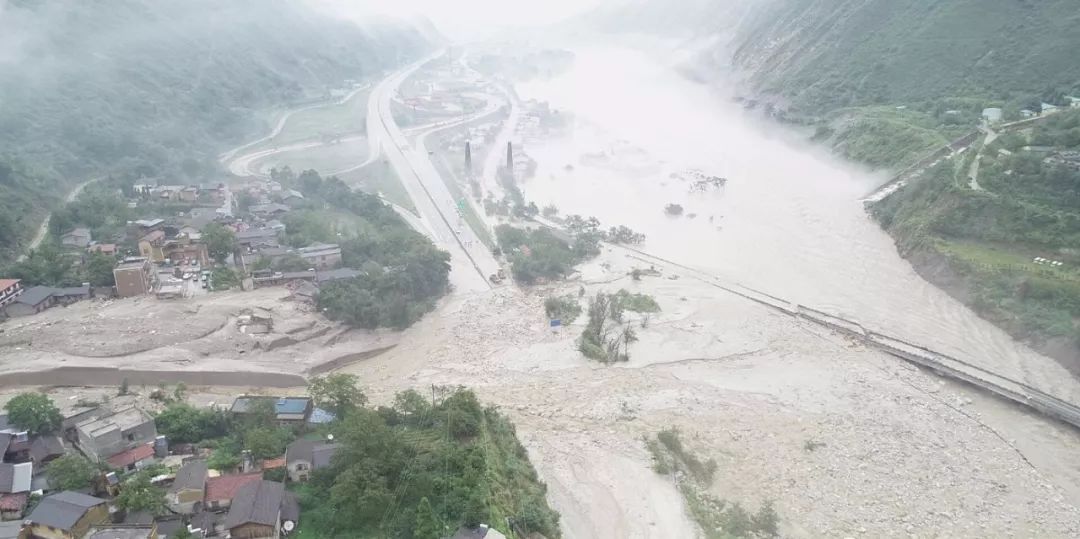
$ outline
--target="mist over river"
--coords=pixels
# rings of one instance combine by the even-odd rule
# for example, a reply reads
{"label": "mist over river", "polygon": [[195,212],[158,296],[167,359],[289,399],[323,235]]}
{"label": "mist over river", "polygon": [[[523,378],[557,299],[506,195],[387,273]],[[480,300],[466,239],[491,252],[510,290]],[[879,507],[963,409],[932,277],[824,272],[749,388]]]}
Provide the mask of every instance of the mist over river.
{"label": "mist over river", "polygon": [[[521,183],[525,196],[540,206],[555,204],[562,214],[596,215],[605,227],[624,224],[647,235],[643,250],[788,300],[856,320],[869,329],[891,334],[976,364],[1074,402],[1080,402],[1080,385],[1056,362],[1029,349],[917,275],[908,262],[900,257],[890,237],[867,215],[860,200],[885,178],[861,169],[800,142],[782,126],[769,124],[723,95],[716,84],[706,86],[683,77],[674,66],[645,52],[615,47],[577,48],[574,68],[554,79],[517,85],[519,97],[547,101],[555,109],[571,112],[577,118],[572,133],[560,139],[525,142],[525,151],[539,163],[536,176]],[[728,179],[724,188],[691,193],[687,169]],[[668,203],[682,204],[685,213],[678,218],[664,214]]]}

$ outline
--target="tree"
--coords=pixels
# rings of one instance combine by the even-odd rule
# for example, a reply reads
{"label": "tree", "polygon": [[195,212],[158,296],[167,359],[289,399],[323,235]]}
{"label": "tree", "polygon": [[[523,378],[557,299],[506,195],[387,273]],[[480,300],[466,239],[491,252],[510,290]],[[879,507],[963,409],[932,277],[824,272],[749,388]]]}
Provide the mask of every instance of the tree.
{"label": "tree", "polygon": [[8,413],[9,421],[19,428],[31,434],[36,434],[52,432],[59,429],[63,418],[59,410],[46,395],[39,393],[22,393],[11,399],[4,408]]}
{"label": "tree", "polygon": [[207,409],[201,410],[182,403],[177,403],[169,406],[155,417],[155,424],[159,433],[166,436],[173,443],[195,443],[223,436],[229,432],[229,418],[224,412]]}
{"label": "tree", "polygon": [[85,281],[96,287],[115,286],[115,281],[113,270],[116,264],[116,259],[101,252],[95,252],[90,254],[83,268],[83,277]]}
{"label": "tree", "polygon": [[277,457],[283,454],[287,445],[291,440],[291,432],[285,429],[268,427],[254,427],[246,431],[244,435],[244,448],[251,451],[253,458],[264,459]]}
{"label": "tree", "polygon": [[343,418],[348,413],[367,404],[367,397],[358,386],[358,379],[354,374],[336,373],[321,377],[313,377],[309,384],[309,392],[316,405],[333,413],[339,418]]}
{"label": "tree", "polygon": [[417,509],[416,522],[413,533],[414,539],[440,539],[443,535],[443,527],[440,523],[438,518],[427,497],[422,497]]}
{"label": "tree", "polygon": [[47,465],[46,470],[49,486],[56,490],[77,490],[84,489],[90,486],[99,472],[87,458],[75,453],[69,453],[52,461]]}
{"label": "tree", "polygon": [[207,460],[207,465],[209,468],[225,472],[234,469],[239,466],[241,461],[240,456],[229,447],[222,446],[215,449]]}
{"label": "tree", "polygon": [[237,248],[237,241],[233,231],[218,223],[211,223],[202,230],[202,238],[207,247],[208,252],[211,257],[220,264],[223,264],[227,259]]}
{"label": "tree", "polygon": [[157,516],[165,511],[165,491],[151,483],[151,474],[147,471],[141,471],[122,483],[120,493],[115,500],[117,506],[129,512],[147,512]]}
{"label": "tree", "polygon": [[170,539],[195,539],[195,536],[185,527],[180,527],[174,534],[170,536]]}

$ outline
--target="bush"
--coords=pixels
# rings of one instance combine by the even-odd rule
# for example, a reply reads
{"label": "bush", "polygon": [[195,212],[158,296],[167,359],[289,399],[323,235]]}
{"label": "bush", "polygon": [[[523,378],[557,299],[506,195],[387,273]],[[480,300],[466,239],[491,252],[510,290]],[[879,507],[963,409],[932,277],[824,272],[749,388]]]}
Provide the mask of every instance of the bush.
{"label": "bush", "polygon": [[77,454],[69,453],[50,462],[46,467],[46,471],[50,488],[57,490],[81,490],[90,486],[99,473],[97,468],[86,458]]}
{"label": "bush", "polygon": [[36,434],[53,432],[59,429],[63,418],[59,410],[47,395],[40,393],[23,393],[16,396],[6,403],[4,408],[8,413],[8,418],[11,424],[32,434]]}
{"label": "bush", "polygon": [[155,424],[159,433],[166,436],[173,443],[196,443],[209,439],[221,437],[229,433],[230,429],[230,418],[225,412],[208,409],[197,409],[187,404],[177,403],[169,406],[155,417]]}
{"label": "bush", "polygon": [[553,296],[545,299],[544,305],[546,316],[550,319],[560,319],[565,324],[570,324],[574,322],[580,314],[582,310],[577,298],[571,295],[564,296]]}
{"label": "bush", "polygon": [[684,208],[680,204],[670,203],[665,206],[665,213],[672,216],[678,216],[683,214]]}
{"label": "bush", "polygon": [[637,293],[631,293],[624,289],[620,289],[613,297],[613,300],[618,303],[619,307],[624,310],[641,313],[653,313],[660,312],[660,307],[654,298],[650,295]]}
{"label": "bush", "polygon": [[558,279],[566,276],[572,271],[575,264],[590,256],[593,252],[588,243],[580,243],[576,240],[573,246],[558,238],[550,231],[546,229],[527,230],[515,228],[508,225],[499,225],[495,231],[499,247],[508,257],[511,263],[511,272],[515,280],[524,284],[534,284],[538,282]]}

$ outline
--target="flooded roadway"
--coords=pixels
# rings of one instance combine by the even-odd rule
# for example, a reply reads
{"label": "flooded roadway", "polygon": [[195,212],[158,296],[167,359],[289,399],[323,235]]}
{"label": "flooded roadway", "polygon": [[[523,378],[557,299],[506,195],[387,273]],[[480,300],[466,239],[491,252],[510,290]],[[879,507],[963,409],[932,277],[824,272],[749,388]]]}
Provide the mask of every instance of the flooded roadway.
{"label": "flooded roadway", "polygon": [[[672,68],[641,53],[623,49],[579,49],[574,69],[554,80],[517,86],[520,96],[548,101],[555,108],[572,112],[578,120],[572,135],[524,148],[539,164],[537,175],[522,184],[526,197],[540,205],[555,204],[565,214],[595,215],[607,226],[624,224],[648,235],[645,251],[699,268],[786,299],[857,320],[868,328],[886,332],[971,362],[1079,404],[1080,386],[1058,363],[1029,349],[923,279],[899,256],[890,237],[866,214],[859,200],[884,178],[852,166],[815,148],[798,145],[781,127],[768,125],[713,89],[684,79]],[[704,193],[689,193],[689,183],[671,176],[691,168],[729,179],[725,188]],[[663,207],[672,202],[686,208],[683,217],[667,217]]]}

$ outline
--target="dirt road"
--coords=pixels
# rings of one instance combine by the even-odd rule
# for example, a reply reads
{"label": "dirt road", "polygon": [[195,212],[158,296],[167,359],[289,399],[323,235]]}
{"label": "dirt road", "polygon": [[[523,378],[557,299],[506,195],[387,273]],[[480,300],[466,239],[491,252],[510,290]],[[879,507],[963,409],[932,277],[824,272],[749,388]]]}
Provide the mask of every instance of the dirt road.
{"label": "dirt road", "polygon": [[[48,234],[48,230],[52,215],[52,213],[49,213],[38,228],[33,238],[26,248],[26,251],[32,251],[38,247]],[[102,178],[94,178],[83,182],[74,187],[65,197],[64,204],[74,201],[78,196],[88,185],[101,179]],[[17,261],[24,261],[27,255],[24,253],[18,257]]]}

